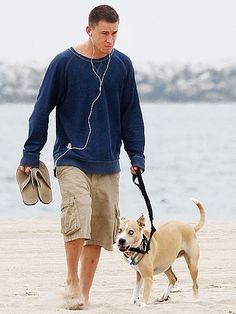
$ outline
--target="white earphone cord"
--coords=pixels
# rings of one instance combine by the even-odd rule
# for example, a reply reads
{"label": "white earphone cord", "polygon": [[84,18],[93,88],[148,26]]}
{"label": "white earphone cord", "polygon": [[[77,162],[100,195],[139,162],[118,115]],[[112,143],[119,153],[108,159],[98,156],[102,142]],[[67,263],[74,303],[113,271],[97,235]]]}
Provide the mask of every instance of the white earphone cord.
{"label": "white earphone cord", "polygon": [[87,146],[91,135],[92,129],[90,121],[91,116],[93,111],[94,105],[99,98],[100,98],[102,90],[102,87],[105,76],[110,64],[111,54],[109,54],[107,65],[101,78],[97,72],[96,71],[93,62],[95,52],[93,40],[90,35],[90,39],[92,43],[92,56],[90,60],[92,70],[98,79],[99,81],[99,92],[97,96],[93,101],[91,104],[91,106],[89,114],[87,119],[89,130],[87,138],[84,146],[82,147],[75,147],[70,143],[69,142],[67,146],[67,150],[56,159],[54,163],[54,168],[56,168],[58,160],[68,153],[68,151],[73,150],[71,149],[78,150],[84,150]]}

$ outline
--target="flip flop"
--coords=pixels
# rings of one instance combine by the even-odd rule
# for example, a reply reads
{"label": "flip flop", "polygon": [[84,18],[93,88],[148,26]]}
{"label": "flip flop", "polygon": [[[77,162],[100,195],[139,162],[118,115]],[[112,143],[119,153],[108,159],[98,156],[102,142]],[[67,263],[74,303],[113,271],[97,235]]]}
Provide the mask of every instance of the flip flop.
{"label": "flip flop", "polygon": [[50,181],[50,178],[48,170],[45,164],[41,161],[39,161],[39,168],[33,168],[32,171],[32,175],[37,184],[37,187],[38,197],[41,202],[45,204],[49,204],[52,200],[52,193]]}
{"label": "flip flop", "polygon": [[24,204],[29,206],[32,205],[36,204],[38,201],[38,199],[37,184],[32,175],[32,170],[28,175],[20,169],[20,165],[17,169],[16,174],[16,178],[21,194]]}

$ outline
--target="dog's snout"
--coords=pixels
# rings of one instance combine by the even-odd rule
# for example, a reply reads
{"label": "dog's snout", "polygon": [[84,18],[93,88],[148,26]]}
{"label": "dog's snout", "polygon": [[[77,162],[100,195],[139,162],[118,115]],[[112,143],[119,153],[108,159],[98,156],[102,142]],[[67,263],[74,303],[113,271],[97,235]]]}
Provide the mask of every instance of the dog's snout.
{"label": "dog's snout", "polygon": [[126,242],[126,240],[122,238],[120,238],[118,242],[119,245],[124,245]]}

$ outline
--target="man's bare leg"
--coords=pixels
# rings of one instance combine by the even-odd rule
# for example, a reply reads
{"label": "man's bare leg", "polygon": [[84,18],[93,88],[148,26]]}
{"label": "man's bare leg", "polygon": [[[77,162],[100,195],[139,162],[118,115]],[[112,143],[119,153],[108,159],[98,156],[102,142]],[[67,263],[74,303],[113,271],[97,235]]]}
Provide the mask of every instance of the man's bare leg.
{"label": "man's bare leg", "polygon": [[80,258],[84,242],[84,239],[77,239],[71,241],[65,242],[65,247],[67,262],[67,293],[68,295],[78,297],[81,301],[78,272],[78,262]]}
{"label": "man's bare leg", "polygon": [[80,267],[79,274],[80,286],[80,290],[82,298],[82,302],[86,305],[89,305],[89,295],[92,284],[97,267],[100,256],[101,250],[101,246],[95,245],[89,245],[83,247],[80,258]]}

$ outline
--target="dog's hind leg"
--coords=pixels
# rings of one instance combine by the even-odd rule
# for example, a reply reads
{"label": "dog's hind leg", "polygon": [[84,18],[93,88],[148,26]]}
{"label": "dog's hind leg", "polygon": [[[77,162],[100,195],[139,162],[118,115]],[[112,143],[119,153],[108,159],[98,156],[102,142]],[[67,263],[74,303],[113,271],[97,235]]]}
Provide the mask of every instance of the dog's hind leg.
{"label": "dog's hind leg", "polygon": [[198,274],[198,255],[190,258],[189,256],[185,254],[184,256],[190,272],[191,277],[193,282],[193,287],[192,285],[194,296],[194,297],[198,297],[198,284],[197,280]]}
{"label": "dog's hind leg", "polygon": [[165,272],[165,273],[168,278],[169,282],[168,286],[166,287],[160,297],[155,300],[154,302],[161,302],[166,301],[170,298],[169,297],[171,290],[174,286],[177,281],[177,278],[174,273],[171,267]]}
{"label": "dog's hind leg", "polygon": [[135,304],[137,302],[139,295],[141,287],[143,282],[143,278],[141,277],[140,273],[136,271],[136,283],[134,288],[132,297],[131,298],[129,303],[131,304]]}

